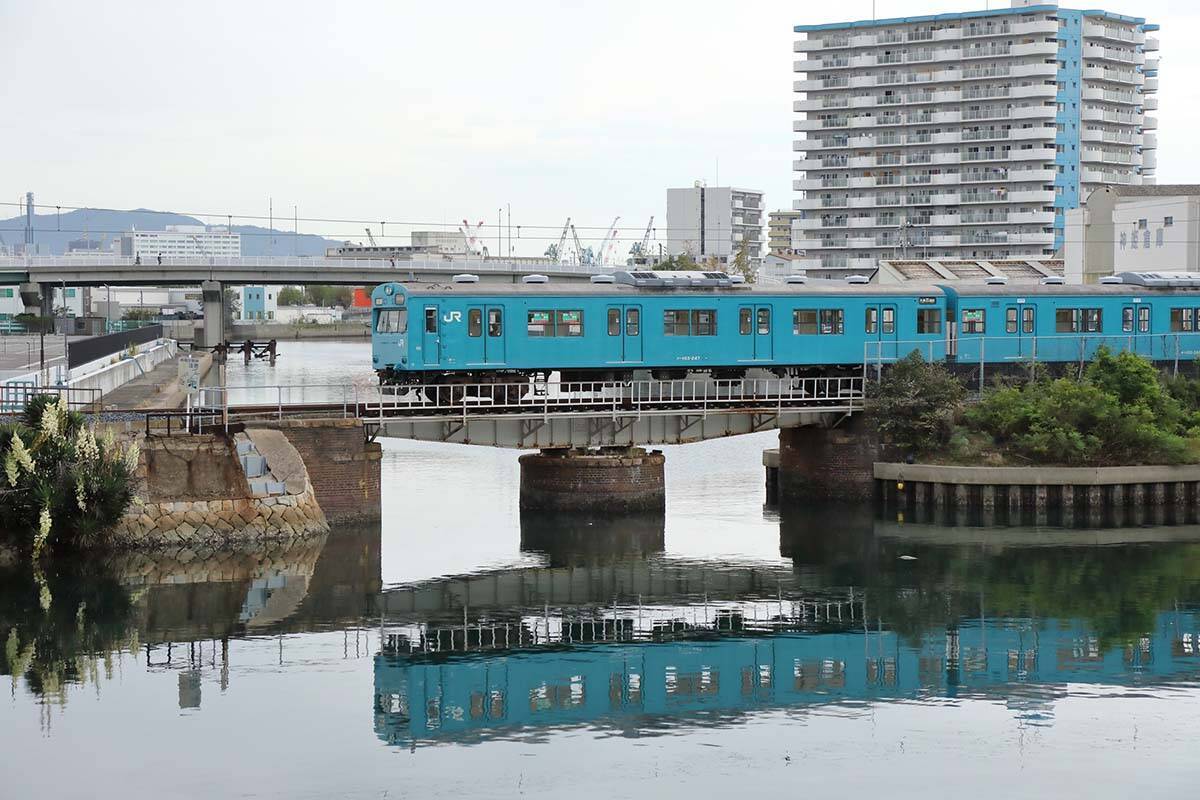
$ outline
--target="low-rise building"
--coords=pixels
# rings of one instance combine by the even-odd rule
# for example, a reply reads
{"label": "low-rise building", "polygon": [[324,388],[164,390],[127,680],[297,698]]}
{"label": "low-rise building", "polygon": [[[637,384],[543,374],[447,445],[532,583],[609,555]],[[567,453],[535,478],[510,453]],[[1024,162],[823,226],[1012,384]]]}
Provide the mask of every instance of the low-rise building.
{"label": "low-rise building", "polygon": [[240,300],[238,314],[235,319],[242,322],[257,321],[275,321],[278,310],[278,304],[279,286],[245,286],[240,288]]}
{"label": "low-rise building", "polygon": [[1166,184],[1134,186],[1118,185],[1102,187],[1091,192],[1082,207],[1067,212],[1064,251],[1068,283],[1097,283],[1101,277],[1127,271],[1200,272],[1200,184]]}
{"label": "low-rise building", "polygon": [[800,239],[798,221],[804,218],[804,212],[797,210],[777,210],[768,213],[768,238],[767,247],[768,253],[777,254],[793,254],[798,250],[796,242]]}
{"label": "low-rise building", "polygon": [[164,230],[132,231],[121,233],[119,255],[126,257],[132,257],[148,263],[159,258],[234,258],[242,256],[240,235],[223,226],[168,225]]}

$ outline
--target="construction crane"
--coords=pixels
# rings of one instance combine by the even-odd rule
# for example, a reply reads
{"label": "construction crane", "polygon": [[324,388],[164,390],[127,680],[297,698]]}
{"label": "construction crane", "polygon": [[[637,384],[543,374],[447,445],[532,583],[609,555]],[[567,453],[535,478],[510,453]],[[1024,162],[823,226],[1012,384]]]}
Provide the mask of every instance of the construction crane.
{"label": "construction crane", "polygon": [[586,265],[590,265],[593,260],[593,252],[591,248],[583,248],[575,227],[572,223],[570,226],[570,232],[572,236],[576,252],[576,257],[579,264]]}
{"label": "construction crane", "polygon": [[368,240],[371,247],[377,247],[376,241],[373,236],[369,227],[365,228],[365,229]]}
{"label": "construction crane", "polygon": [[568,234],[571,228],[571,222],[570,217],[568,217],[560,235],[557,244],[551,244],[545,252],[545,255],[557,262],[565,262],[565,247]]}
{"label": "construction crane", "polygon": [[618,232],[616,226],[621,216],[617,215],[598,245],[596,256],[597,256],[599,265],[605,265],[611,261],[611,255],[616,244]]}
{"label": "construction crane", "polygon": [[635,242],[631,247],[629,253],[630,257],[629,264],[643,264],[647,263],[649,243],[653,228],[654,217],[652,214],[646,227],[643,239],[639,242]]}
{"label": "construction crane", "polygon": [[484,223],[481,219],[474,227],[465,218],[459,231],[465,238],[467,255],[481,255],[486,258],[490,255],[487,247],[481,243],[479,235]]}

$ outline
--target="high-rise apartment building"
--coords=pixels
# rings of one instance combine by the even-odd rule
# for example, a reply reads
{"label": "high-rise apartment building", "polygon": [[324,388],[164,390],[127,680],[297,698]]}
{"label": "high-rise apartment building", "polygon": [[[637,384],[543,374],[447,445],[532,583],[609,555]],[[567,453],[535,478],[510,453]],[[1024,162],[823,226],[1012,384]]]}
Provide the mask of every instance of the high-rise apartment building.
{"label": "high-rise apartment building", "polygon": [[687,253],[700,261],[728,264],[744,246],[752,266],[758,267],[763,254],[762,217],[762,192],[728,187],[708,187],[698,183],[694,187],[668,189],[667,217],[668,247],[671,253]]}
{"label": "high-rise apartment building", "polygon": [[803,217],[803,212],[794,210],[777,210],[768,213],[768,253],[783,254],[790,254],[797,248],[793,240],[799,238],[793,234],[798,234],[797,225]]}
{"label": "high-rise apartment building", "polygon": [[1158,29],[1142,19],[1102,11],[1061,9],[1055,4],[1014,0],[1011,8],[960,13],[795,27],[807,37],[795,42],[797,79],[795,110],[804,114],[793,126],[805,136],[795,141],[795,189],[806,194],[793,205],[806,213],[800,247],[808,251],[810,267],[872,269],[879,258],[995,258],[1053,254],[1063,245],[1064,213],[1101,184],[1141,185],[1154,183],[1156,120],[1145,113],[1157,108],[1158,41],[1147,34]]}

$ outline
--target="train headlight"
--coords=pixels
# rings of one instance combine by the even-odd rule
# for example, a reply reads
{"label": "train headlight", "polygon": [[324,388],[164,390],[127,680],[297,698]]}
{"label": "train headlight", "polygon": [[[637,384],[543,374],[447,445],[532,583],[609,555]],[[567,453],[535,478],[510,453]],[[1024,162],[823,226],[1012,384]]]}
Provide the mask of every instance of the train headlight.
{"label": "train headlight", "polygon": [[383,298],[375,298],[375,305],[380,306],[384,305],[383,304]]}
{"label": "train headlight", "polygon": [[390,285],[386,285],[388,286],[385,286],[385,293],[391,296],[394,292],[394,287]]}

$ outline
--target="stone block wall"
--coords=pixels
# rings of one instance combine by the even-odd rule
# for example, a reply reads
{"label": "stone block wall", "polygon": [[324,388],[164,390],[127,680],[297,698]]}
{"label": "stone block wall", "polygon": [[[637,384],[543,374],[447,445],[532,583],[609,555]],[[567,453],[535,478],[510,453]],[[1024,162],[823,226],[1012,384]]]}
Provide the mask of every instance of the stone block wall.
{"label": "stone block wall", "polygon": [[380,464],[382,453],[379,442],[365,442],[362,425],[357,420],[299,420],[264,424],[255,426],[281,430],[303,459],[317,501],[331,523],[379,519],[381,513],[380,504],[381,480]]}
{"label": "stone block wall", "polygon": [[831,428],[814,426],[781,429],[778,466],[779,502],[785,504],[797,502],[870,501],[875,498],[874,462],[880,460],[880,450],[875,436],[860,417],[854,416]]}
{"label": "stone block wall", "polygon": [[524,510],[629,512],[636,511],[663,511],[665,504],[664,473],[665,458],[660,451],[647,452],[638,447],[622,453],[559,451],[545,451],[521,456],[520,508]]}
{"label": "stone block wall", "polygon": [[[214,435],[192,435],[169,437],[152,437],[144,441],[142,448],[142,465],[144,469],[139,470],[139,497],[150,503],[185,501],[234,500],[250,498],[249,487],[229,437]],[[147,475],[152,475],[154,480],[147,480]]]}

